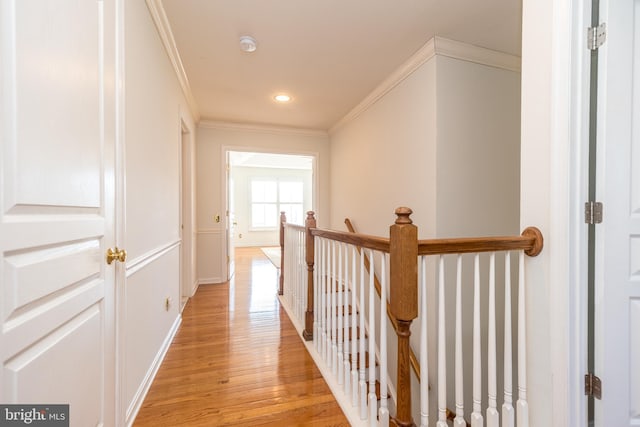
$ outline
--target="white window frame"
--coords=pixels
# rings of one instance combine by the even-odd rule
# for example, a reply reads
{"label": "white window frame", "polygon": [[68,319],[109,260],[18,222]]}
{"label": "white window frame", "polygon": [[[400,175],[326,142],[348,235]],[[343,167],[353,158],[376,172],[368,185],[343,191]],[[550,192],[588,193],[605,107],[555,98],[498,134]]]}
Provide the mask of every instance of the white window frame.
{"label": "white window frame", "polygon": [[[270,231],[277,230],[279,226],[280,211],[282,213],[282,205],[300,205],[301,217],[298,225],[304,225],[304,204],[305,200],[304,181],[305,180],[291,177],[252,177],[249,181],[249,187],[250,195],[249,199],[250,225],[249,231]],[[263,226],[254,224],[254,204],[269,205],[276,204],[276,219],[274,225],[267,225]],[[276,184],[276,195],[275,202],[267,201],[254,201],[253,186],[254,182],[270,182]],[[281,183],[293,183],[300,184],[301,188],[301,202],[281,201]],[[287,217],[287,221],[291,223],[295,223],[293,218]]]}

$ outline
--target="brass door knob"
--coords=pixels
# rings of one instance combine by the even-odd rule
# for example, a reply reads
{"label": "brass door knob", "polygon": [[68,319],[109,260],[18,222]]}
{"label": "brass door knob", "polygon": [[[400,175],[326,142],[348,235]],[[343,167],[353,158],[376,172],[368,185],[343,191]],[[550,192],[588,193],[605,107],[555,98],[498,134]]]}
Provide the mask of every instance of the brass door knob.
{"label": "brass door knob", "polygon": [[124,263],[126,260],[127,254],[126,250],[120,249],[119,250],[116,246],[115,248],[108,248],[106,256],[107,264],[111,265],[114,261],[118,261]]}

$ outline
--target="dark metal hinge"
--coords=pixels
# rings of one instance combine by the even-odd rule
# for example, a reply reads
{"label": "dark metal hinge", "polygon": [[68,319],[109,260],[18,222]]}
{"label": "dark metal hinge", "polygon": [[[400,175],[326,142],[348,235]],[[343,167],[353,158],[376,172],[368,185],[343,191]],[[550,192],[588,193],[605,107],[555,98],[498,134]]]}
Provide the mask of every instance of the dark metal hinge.
{"label": "dark metal hinge", "polygon": [[602,384],[600,378],[592,373],[585,374],[585,395],[592,396],[597,399],[601,401],[602,393]]}
{"label": "dark metal hinge", "polygon": [[599,202],[590,201],[585,203],[585,224],[601,224],[603,217],[603,203]]}

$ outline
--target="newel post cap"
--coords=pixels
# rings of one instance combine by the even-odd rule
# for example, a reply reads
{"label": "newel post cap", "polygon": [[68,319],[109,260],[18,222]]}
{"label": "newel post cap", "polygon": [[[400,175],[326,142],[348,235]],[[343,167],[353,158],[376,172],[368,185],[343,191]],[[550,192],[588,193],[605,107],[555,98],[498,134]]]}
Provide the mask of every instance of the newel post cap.
{"label": "newel post cap", "polygon": [[412,224],[412,220],[411,220],[410,216],[413,212],[410,208],[406,207],[400,207],[396,208],[395,213],[397,217],[395,221],[395,224]]}

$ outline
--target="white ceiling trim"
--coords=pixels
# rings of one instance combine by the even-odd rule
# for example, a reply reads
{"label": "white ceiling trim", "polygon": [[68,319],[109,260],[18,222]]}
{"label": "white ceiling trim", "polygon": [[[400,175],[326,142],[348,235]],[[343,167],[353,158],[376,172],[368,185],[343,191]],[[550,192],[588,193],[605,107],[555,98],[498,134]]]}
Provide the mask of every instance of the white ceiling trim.
{"label": "white ceiling trim", "polygon": [[145,0],[153,21],[156,27],[166,52],[171,62],[190,110],[196,123],[200,120],[200,115],[199,108],[193,96],[191,88],[177,48],[169,22],[162,4],[160,0]]}
{"label": "white ceiling trim", "polygon": [[346,124],[354,120],[405,79],[418,69],[422,65],[435,56],[435,40],[431,39],[411,57],[391,74],[354,108],[328,130],[330,135]]}
{"label": "white ceiling trim", "polygon": [[328,132],[324,130],[299,128],[273,125],[241,123],[220,121],[204,119],[199,122],[199,126],[203,128],[238,131],[244,131],[282,135],[284,134],[289,135],[314,136],[328,136]]}
{"label": "white ceiling trim", "polygon": [[444,56],[516,72],[521,72],[521,58],[513,55],[464,43],[451,40],[436,36],[430,40],[419,50],[388,77],[354,108],[328,130],[328,134],[332,134],[348,123],[354,120],[414,72],[422,65],[437,55]]}
{"label": "white ceiling trim", "polygon": [[519,73],[521,70],[521,58],[517,56],[485,48],[443,38],[435,36],[433,40],[435,40],[435,54],[448,57],[489,66]]}

